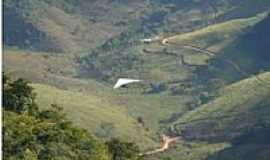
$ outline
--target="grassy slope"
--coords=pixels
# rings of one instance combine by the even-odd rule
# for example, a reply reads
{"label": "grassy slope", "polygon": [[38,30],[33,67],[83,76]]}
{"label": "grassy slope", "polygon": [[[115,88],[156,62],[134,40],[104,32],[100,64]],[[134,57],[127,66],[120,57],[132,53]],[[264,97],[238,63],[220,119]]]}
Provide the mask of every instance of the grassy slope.
{"label": "grassy slope", "polygon": [[124,107],[114,104],[106,96],[106,98],[94,95],[87,95],[80,93],[58,89],[54,87],[49,86],[40,84],[32,84],[37,94],[37,99],[38,103],[42,106],[48,106],[51,104],[58,104],[63,107],[69,118],[81,127],[86,129],[93,133],[98,132],[101,128],[102,123],[113,124],[113,129],[106,134],[112,134],[109,136],[115,137],[119,137],[123,139],[133,141],[139,144],[143,148],[147,148],[150,146],[152,147],[155,143],[152,138],[151,132],[146,131],[137,121],[128,115],[126,110]]}
{"label": "grassy slope", "polygon": [[[144,89],[131,89],[116,91],[111,90],[114,82],[107,84],[102,84],[92,80],[86,80],[78,79],[73,77],[74,64],[70,63],[69,56],[64,61],[64,57],[60,54],[59,56],[55,55],[49,55],[45,53],[39,53],[27,51],[21,51],[9,49],[5,49],[3,57],[4,59],[4,68],[6,72],[18,77],[22,77],[32,81],[35,83],[40,83],[55,86],[62,89],[72,91],[75,93],[81,92],[86,94],[104,97],[120,106],[126,107],[131,116],[135,118],[140,116],[144,118],[146,125],[150,130],[154,130],[155,132],[159,132],[159,121],[165,119],[172,114],[176,112],[181,113],[186,110],[184,104],[192,99],[191,97],[187,96],[180,97],[172,96],[167,93],[142,95],[141,93]],[[152,71],[152,75],[147,75],[150,81],[151,80],[159,81],[172,78],[164,76],[161,77]],[[164,71],[167,75],[172,74]],[[147,80],[145,83],[152,82]],[[155,71],[159,70],[157,67]],[[172,67],[174,67],[173,63]],[[152,68],[148,70],[152,70]]]}
{"label": "grassy slope", "polygon": [[[34,85],[37,89],[39,100],[43,104],[57,103],[66,107],[67,114],[71,118],[78,124],[94,133],[101,121],[108,121],[108,117],[103,116],[111,116],[110,120],[116,124],[115,134],[123,135],[125,138],[130,137],[138,142],[146,148],[155,145],[147,136],[153,137],[154,132],[159,132],[160,125],[158,121],[166,118],[174,113],[181,113],[185,112],[184,102],[190,100],[190,97],[175,97],[171,96],[166,93],[150,95],[140,95],[132,90],[120,91],[115,94],[102,85],[90,80],[88,81],[76,79],[69,76],[73,69],[72,63],[67,59],[62,57],[61,55],[57,58],[53,57],[46,61],[41,55],[30,54],[27,58],[26,54],[16,53],[9,53],[8,58],[4,60],[7,63],[6,67],[12,70],[15,68],[19,74],[29,78],[37,77],[38,82],[59,86],[72,91],[66,91],[43,85]],[[207,31],[203,29],[190,34],[196,33],[190,42],[196,44],[198,43],[204,47],[218,51],[225,46],[235,38],[235,33],[240,32],[261,20],[261,17],[251,17],[253,18],[238,19],[208,27],[214,30],[205,34],[197,34],[201,31]],[[143,66],[144,70],[143,76],[149,80],[168,81],[178,79],[184,79],[189,76],[189,69],[185,69],[178,65],[178,60],[174,56],[156,55],[150,55],[143,53],[139,56],[144,56],[147,63]],[[204,157],[218,149],[222,149],[223,144],[194,143],[194,147],[190,150],[184,143],[179,145],[177,149],[167,153],[176,157],[183,156],[183,159],[196,159]],[[134,119],[141,115],[145,120],[147,128],[151,129],[149,134],[141,127],[137,123]],[[225,94],[224,98],[219,97],[225,106],[232,109],[235,105],[242,104],[233,98],[234,105],[228,104],[224,101],[228,99],[229,95]],[[230,113],[223,106],[219,106],[217,100],[209,103],[207,108],[212,109],[211,104],[217,105],[217,108],[221,108],[224,113]],[[105,24],[99,23],[94,27],[101,27],[107,37],[107,33],[113,30],[110,26],[103,28]],[[201,63],[201,56],[196,55],[189,60],[193,63]],[[52,66],[53,71],[60,72],[65,68],[63,73],[52,73],[48,74],[46,70],[48,66]],[[175,123],[188,122],[196,117],[190,117],[188,118],[181,118]],[[141,53],[141,49],[145,48],[149,49],[149,45],[139,45],[135,50]],[[70,18],[70,15],[63,15],[62,11],[55,11],[51,13],[59,13],[60,19],[64,17]],[[55,35],[60,37],[59,40],[64,43],[61,36],[68,37],[59,33]],[[141,139],[137,141],[139,139],[137,135],[146,135],[146,138]],[[246,110],[245,105],[239,105],[240,110]],[[129,75],[133,75],[139,72],[135,71],[130,71]],[[194,9],[195,16],[202,14]],[[246,86],[256,88],[255,83]],[[251,98],[260,101],[252,93]],[[43,73],[47,74],[47,78],[40,77]],[[66,22],[60,21],[56,28]],[[86,95],[76,92],[78,91],[85,91]],[[232,90],[237,91],[238,87],[241,88],[241,84]],[[139,131],[134,133],[134,128],[139,128]],[[150,48],[157,49],[154,43]],[[195,109],[196,116],[200,117],[199,113]],[[226,89],[226,93],[231,93],[230,89]],[[241,89],[241,93],[245,93],[245,89]],[[70,31],[67,27],[63,32]],[[205,113],[201,118],[208,117]],[[241,97],[239,101],[245,99],[245,97]],[[76,22],[72,20],[67,24]],[[194,41],[199,37],[200,41]],[[237,98],[240,92],[236,92]],[[76,116],[81,114],[83,118]],[[216,112],[210,113],[215,116]],[[49,34],[54,35],[53,31]],[[107,113],[108,109],[112,112]],[[50,16],[54,18],[55,14]],[[222,32],[224,28],[226,32]],[[124,130],[120,130],[123,126]],[[228,124],[232,123],[229,120]],[[179,51],[177,49],[172,51]],[[252,89],[247,91],[253,91]]]}
{"label": "grassy slope", "polygon": [[236,3],[236,4],[230,11],[230,12],[225,13],[221,16],[217,18],[220,19],[227,19],[225,20],[231,19],[247,17],[249,17],[262,12],[263,11],[269,12],[270,4],[270,2],[267,0],[255,0],[257,1],[251,0],[245,0],[241,1],[235,1],[231,3]]}
{"label": "grassy slope", "polygon": [[[176,157],[180,160],[206,160],[204,159],[214,160],[249,159],[266,159],[269,155],[269,145],[264,138],[263,142],[256,140],[260,138],[261,134],[259,132],[246,138],[246,140],[242,140],[245,144],[237,145],[232,144],[231,138],[239,139],[239,137],[232,136],[229,134],[240,132],[244,135],[248,128],[253,128],[260,127],[261,123],[269,123],[269,112],[270,114],[269,106],[270,102],[268,98],[270,95],[270,90],[257,81],[254,77],[252,77],[226,87],[222,92],[222,95],[209,103],[185,114],[171,125],[175,127],[176,131],[183,131],[188,128],[193,128],[192,133],[196,134],[200,133],[204,136],[208,136],[208,138],[203,137],[204,141],[199,141],[181,140],[168,151],[148,158],[150,160],[156,160],[169,157],[173,158]],[[269,72],[259,75],[260,79],[269,82],[270,78],[270,72]],[[219,141],[214,141],[214,137],[209,137],[213,133],[222,137]],[[224,138],[224,132],[230,138],[229,141]]]}
{"label": "grassy slope", "polygon": [[163,153],[160,153],[156,155],[152,156],[146,157],[146,160],[153,160],[170,159],[170,158],[174,160],[174,159],[181,160],[206,160],[208,156],[216,153],[221,150],[230,146],[230,144],[224,143],[217,143],[197,142],[189,142],[181,141],[173,145],[171,149]]}
{"label": "grassy slope", "polygon": [[[4,17],[5,22],[4,25],[4,33],[5,44],[13,46],[19,46],[20,48],[35,49],[40,51],[59,52],[63,52],[70,53],[88,50],[93,48],[101,44],[106,40],[133,26],[133,24],[139,20],[146,12],[148,6],[146,2],[126,3],[111,2],[106,0],[101,2],[85,1],[81,1],[78,3],[75,1],[68,1],[58,0],[60,1],[30,0],[14,1],[6,0],[4,3],[4,8],[5,12]],[[118,16],[118,19],[113,18]],[[18,39],[15,37],[21,37]]]}
{"label": "grassy slope", "polygon": [[[71,58],[71,56],[60,54],[55,55],[43,52],[35,52],[26,50],[22,50],[11,48],[4,48],[3,61],[5,69],[11,72],[17,72],[17,74],[26,74],[26,72],[35,72],[37,73],[33,73],[33,76],[29,76],[28,79],[36,79],[34,78],[38,76],[38,73],[40,77],[44,76],[47,74],[70,75],[74,75],[75,69],[74,63],[72,63]],[[22,76],[25,78],[28,76]]]}
{"label": "grassy slope", "polygon": [[[215,130],[216,130],[218,134],[223,132],[225,134],[229,132],[233,133],[236,132],[240,132],[247,129],[247,128],[252,127],[260,122],[264,122],[269,120],[267,113],[269,113],[269,108],[266,106],[270,103],[268,98],[270,94],[269,83],[267,86],[256,78],[252,77],[226,87],[222,92],[221,96],[217,98],[209,103],[202,106],[192,111],[187,113],[176,121],[173,125],[179,130],[184,127],[192,127],[196,132],[197,128],[199,132],[201,128],[204,134],[208,134]],[[266,83],[268,83],[270,79],[270,73],[268,72],[257,76]],[[207,124],[211,125],[211,129]]]}
{"label": "grassy slope", "polygon": [[260,144],[253,143],[249,144],[230,147],[223,150],[210,156],[208,159],[211,160],[232,160],[230,159],[238,160],[243,159],[248,160],[252,160],[256,159],[261,160],[265,160],[269,159],[270,149],[269,150],[270,146],[269,144]]}
{"label": "grassy slope", "polygon": [[[262,59],[259,59],[259,54],[253,54],[256,52],[262,52],[255,49],[251,50],[248,46],[253,46],[255,42],[247,40],[244,36],[255,29],[255,33],[258,32],[257,26],[264,25],[261,23],[265,23],[264,28],[267,28],[267,18],[265,13],[261,13],[253,17],[246,18],[236,19],[213,25],[191,32],[173,36],[168,40],[175,43],[184,44],[189,44],[205,48],[214,52],[218,53],[217,57],[221,59],[225,58],[230,61],[237,64],[240,68],[248,73],[258,73],[259,68],[267,68],[267,62],[264,62],[264,65],[258,65],[258,61],[262,61]],[[216,68],[208,71],[209,73],[199,71],[200,75],[206,76],[210,73],[212,77],[221,78],[228,82],[232,82],[242,77],[238,72],[230,67],[227,63],[219,63],[222,61],[213,59],[213,63],[217,63],[212,66]],[[185,50],[186,54],[186,61],[192,64],[204,64],[210,58],[206,56],[204,57],[191,53],[198,53],[189,50]],[[240,43],[244,40],[243,39],[247,41],[244,46]],[[265,40],[261,43],[267,44],[267,40]],[[266,49],[268,45],[264,45],[262,48]],[[265,55],[265,53],[260,53],[260,55]],[[263,31],[259,31],[260,34]],[[261,36],[257,34],[257,37]],[[260,66],[257,68],[254,66]],[[253,39],[256,38],[254,35]]]}
{"label": "grassy slope", "polygon": [[[155,79],[152,77],[154,77],[160,80],[163,80],[168,78],[168,74],[173,76],[174,75],[179,72],[183,68],[179,68],[175,67],[177,62],[174,57],[170,57],[161,55],[144,55],[149,62],[150,63],[145,64],[145,70],[152,71],[153,75],[149,75],[145,74],[147,76],[151,79]],[[199,38],[196,36],[207,36],[212,33],[206,32],[209,34],[205,34],[204,31],[209,29],[207,28],[212,28],[213,32],[215,33],[219,33],[219,35],[224,35],[222,29],[226,27],[226,32],[233,33],[237,31],[239,31],[248,26],[255,23],[260,20],[260,17],[254,17],[246,19],[235,20],[221,24],[214,25],[201,30],[190,33],[184,34],[184,35],[180,35],[180,37],[182,36],[187,37],[186,35],[192,35],[190,41],[194,40],[194,38]],[[12,52],[14,51],[7,51],[6,55],[5,53],[7,64],[10,60],[14,62],[6,65],[6,66],[11,67],[15,67],[17,66],[11,64],[17,63],[19,61],[23,61],[18,63],[22,65],[26,64],[25,65],[25,70],[30,70],[34,67],[36,69],[36,65],[31,66],[31,63],[27,64],[26,62],[21,59],[25,58],[27,62],[27,59],[25,55],[26,54],[16,53],[9,53]],[[31,55],[30,53],[29,57],[38,57],[34,59],[42,59],[42,55],[34,55],[35,53]],[[67,68],[68,71],[69,69],[64,65],[59,64],[61,65],[58,67],[52,68],[52,70],[59,70],[59,68]],[[52,66],[47,62],[52,61],[51,59],[44,62],[42,62],[48,66]],[[148,48],[148,46],[146,46],[142,45],[138,47],[139,49],[144,48]],[[55,61],[50,63],[58,64],[59,63],[54,63]],[[171,73],[169,71],[177,71]],[[16,69],[21,68],[20,66]],[[155,75],[155,72],[159,72],[157,73]],[[166,75],[161,75],[164,73]],[[58,57],[62,57],[61,55]],[[64,63],[66,62],[62,62],[60,63]],[[183,71],[180,72],[183,73]],[[41,62],[36,62],[39,63]],[[27,66],[30,65],[29,67]]]}
{"label": "grassy slope", "polygon": [[[159,121],[166,119],[174,113],[181,113],[186,112],[185,103],[192,100],[189,96],[178,97],[176,96],[171,96],[167,93],[157,94],[141,95],[141,90],[138,91],[133,89],[114,91],[111,90],[113,84],[101,84],[91,80],[84,80],[73,78],[69,76],[75,73],[70,73],[74,69],[68,57],[64,60],[61,54],[59,56],[55,55],[49,55],[46,53],[40,53],[10,49],[5,49],[4,54],[4,61],[5,71],[17,77],[22,77],[35,82],[45,84],[56,86],[64,90],[57,89],[46,85],[42,86],[43,91],[37,90],[39,98],[42,95],[47,98],[42,99],[42,103],[47,104],[56,103],[68,108],[72,106],[68,104],[71,101],[66,101],[63,103],[57,99],[62,97],[66,94],[73,98],[78,95],[84,94],[90,97],[95,97],[92,99],[99,99],[98,96],[107,101],[106,104],[96,104],[96,106],[94,107],[105,106],[109,108],[113,106],[122,106],[121,108],[125,110],[125,113],[117,112],[116,115],[120,113],[120,117],[124,115],[126,119],[130,119],[136,123],[135,120],[139,116],[143,118],[145,123],[145,128],[149,129],[150,133],[147,133],[158,141],[157,136],[161,133]],[[79,109],[83,108],[84,111],[87,102],[83,100],[79,99],[76,101],[83,101],[77,105]],[[74,111],[67,109],[68,116],[78,122],[78,119],[73,115]],[[129,129],[121,131],[121,136],[130,132],[134,125],[132,126],[124,126]],[[84,127],[89,129],[94,128],[92,131],[96,130],[97,125],[88,125],[81,123]],[[146,143],[142,142],[143,145],[154,146],[154,142]],[[116,120],[112,120],[112,123],[118,124],[119,119],[116,118]],[[96,120],[100,122],[104,119],[100,117],[96,117]],[[89,113],[89,121],[91,116],[97,113]],[[57,95],[52,95],[51,92],[57,92]],[[121,128],[117,126],[118,132]],[[87,122],[88,116],[84,122]]]}
{"label": "grassy slope", "polygon": [[270,27],[270,23],[269,22],[270,17],[268,14],[268,16],[254,26],[250,27],[245,34],[244,34],[240,36],[223,50],[223,54],[219,56],[222,57],[220,58],[226,57],[233,60],[233,61],[237,63],[240,67],[245,68],[245,70],[251,73],[258,73],[261,71],[265,70],[269,70],[269,56],[268,52],[269,48],[269,41],[267,37],[269,37],[270,33],[268,29]]}
{"label": "grassy slope", "polygon": [[[221,51],[228,45],[232,42],[248,28],[254,26],[265,17],[264,13],[256,16],[248,18],[239,19],[231,20],[226,22],[213,25],[191,32],[173,36],[169,38],[169,42],[177,43],[181,44],[181,43],[194,45],[214,51]],[[184,79],[190,76],[190,70],[180,66],[178,57],[165,55],[163,51],[164,47],[160,46],[157,44],[148,44],[150,45],[140,44],[134,49],[136,53],[141,53],[140,55],[146,63],[142,66],[143,69],[139,70],[137,74],[146,78],[167,81]],[[171,52],[177,54],[184,54],[186,61],[192,64],[205,64],[208,57],[202,54],[189,54],[194,52],[187,50],[180,50],[179,48],[171,46],[173,47],[167,48],[168,52]],[[146,49],[154,53],[145,53],[141,51],[144,49]],[[129,75],[133,75],[137,73],[131,71]]]}
{"label": "grassy slope", "polygon": [[[183,130],[186,128],[192,128],[191,132],[198,133],[203,133],[206,135],[211,135],[211,133],[218,131],[217,133],[228,134],[229,138],[231,133],[243,133],[250,127],[254,127],[262,125],[261,123],[266,123],[270,120],[267,116],[269,113],[269,102],[267,98],[270,94],[269,89],[256,79],[251,77],[251,78],[229,86],[221,92],[221,96],[207,104],[204,105],[193,111],[186,114],[178,119],[174,124],[178,131]],[[188,142],[182,142],[173,149],[167,153],[166,153],[152,157],[154,159],[158,159],[168,157],[180,157],[185,160],[190,159],[204,159],[208,157],[211,159],[236,159],[235,155],[237,155],[239,160],[244,157],[246,159],[265,159],[269,154],[269,145],[252,143],[245,145],[228,147],[230,146],[225,143],[207,143],[195,142],[193,143],[201,147],[197,150],[195,146],[191,147],[184,144]],[[237,36],[247,29],[257,24],[265,17],[263,15],[254,17],[242,19],[238,19],[211,26],[192,32],[174,37],[175,42],[195,44],[216,51],[221,51],[237,38]],[[259,76],[267,83],[269,80],[270,76],[269,72]],[[191,57],[191,62],[196,62],[196,60],[194,61]],[[228,148],[223,150],[222,147]],[[240,52],[238,49],[237,54]]]}
{"label": "grassy slope", "polygon": [[189,44],[199,46],[204,48],[208,48],[214,51],[219,51],[223,47],[230,42],[231,42],[247,28],[252,26],[261,21],[265,16],[265,14],[260,14],[256,16],[248,18],[236,19],[217,24],[211,25],[201,29],[193,31],[193,32],[186,33],[174,36],[169,38],[169,42],[178,43]]}
{"label": "grassy slope", "polygon": [[[140,58],[144,59],[144,63],[136,70],[134,69],[124,74],[126,76],[143,78],[152,82],[165,82],[178,81],[178,84],[181,83],[180,80],[184,80],[190,78],[193,74],[193,68],[183,67],[179,62],[180,58],[174,55],[165,54],[164,49],[167,49],[167,52],[177,54],[181,54],[185,55],[185,59],[188,63],[193,64],[205,65],[209,57],[203,54],[191,54],[195,52],[187,50],[182,50],[176,47],[168,47],[160,46],[157,42],[152,44],[141,44],[133,48],[134,52],[139,53]],[[170,41],[177,43],[186,43],[199,46],[205,48],[215,51],[222,51],[228,45],[236,39],[240,35],[244,33],[249,28],[255,25],[264,19],[265,15],[261,14],[253,17],[233,20],[226,22],[209,26],[195,31],[171,37]],[[233,79],[233,75],[230,73],[235,73],[235,71],[231,72],[231,69],[230,72],[226,72],[225,76],[231,75]],[[148,53],[143,52],[144,48],[145,49],[151,51]]]}
{"label": "grassy slope", "polygon": [[[135,118],[141,116],[145,119],[147,127],[148,127],[158,132],[159,125],[157,121],[165,119],[169,116],[174,113],[183,113],[185,110],[184,103],[191,99],[188,97],[176,97],[170,96],[166,94],[141,96],[128,91],[125,96],[120,93],[114,101],[120,105],[126,106],[129,112]],[[144,64],[144,73],[142,74],[140,73],[143,77],[149,80],[163,81],[167,81],[183,79],[187,78],[190,70],[183,68],[177,64],[177,60],[173,56],[157,55],[151,55],[143,53],[142,52],[142,56],[144,56],[148,63]],[[97,86],[93,85],[94,83],[70,78],[63,76],[55,76],[55,74],[48,74],[48,79],[44,79],[40,82],[59,86],[62,88],[67,88],[70,90],[78,90],[82,91],[87,87],[91,94],[93,94],[99,90]],[[259,21],[260,18],[254,17],[253,18],[243,19],[227,22],[223,24],[218,24],[213,27],[208,28],[214,28],[214,31],[219,32],[223,27],[229,29],[225,31],[227,31],[230,33],[235,33],[240,30],[246,27]],[[22,66],[26,63],[25,67],[19,67],[14,70],[21,69],[17,72],[25,73],[29,73],[33,67],[36,75],[40,74],[35,65],[33,66],[29,63],[30,67],[25,61],[21,61],[26,57],[25,55],[19,55],[22,53],[9,53],[5,55],[12,58],[7,58],[6,62],[8,63],[10,61],[7,59],[16,59],[11,63],[6,66]],[[142,48],[152,48],[156,49],[154,44],[149,46],[141,45],[136,48],[140,53]],[[40,64],[41,55],[34,55],[40,58],[36,58],[38,64]],[[60,64],[59,68],[64,68],[69,71],[70,69],[66,66]],[[20,60],[21,65],[18,65],[16,57]],[[48,61],[42,63],[44,63],[46,67],[51,65],[48,65]],[[104,95],[104,92],[102,92],[97,95]],[[238,27],[232,27],[232,23],[233,24]],[[59,63],[49,62],[57,65]],[[51,69],[58,71],[58,68]],[[60,81],[64,79],[64,83],[60,82]],[[214,27],[216,26],[224,26],[222,27]],[[199,33],[199,31],[195,31],[195,33]],[[55,84],[58,80],[59,84]],[[134,72],[129,73],[134,75]],[[29,57],[33,57],[31,54]],[[11,65],[16,63],[17,65]],[[74,85],[75,82],[78,85]],[[24,71],[20,70],[23,68]],[[198,57],[202,57],[201,55]],[[110,93],[107,95],[111,95]],[[237,28],[240,27],[241,29]]]}
{"label": "grassy slope", "polygon": [[[186,32],[211,24],[213,20],[213,9],[207,4],[211,1],[185,1],[181,2],[175,1],[167,1],[169,2],[162,1],[163,5],[157,5],[157,2],[153,1],[152,3],[152,9],[150,14],[145,14],[142,25],[138,29],[132,29],[140,32],[120,38],[114,37],[113,40],[115,42],[112,48],[104,45],[100,46],[95,52],[88,53],[88,56],[82,57],[82,61],[81,66],[82,72],[96,77],[96,72],[100,73],[104,76],[107,76],[115,78],[118,76],[128,75],[129,76],[136,74],[137,78],[141,74],[146,73],[143,76],[151,74],[151,69],[153,70],[152,73],[156,74],[156,72],[163,74],[163,77],[177,77],[173,75],[179,75],[184,72],[178,65],[177,67],[178,59],[175,62],[175,57],[168,58],[167,61],[166,68],[155,61],[163,60],[164,63],[166,55],[162,57],[156,56],[145,56],[141,54],[141,48],[145,48],[147,49],[152,48],[148,45],[146,46],[142,45],[132,44],[127,45],[127,43],[122,43],[123,38],[125,42],[138,42],[140,38],[145,37],[145,38],[160,35],[160,36],[177,32]],[[137,58],[144,61],[146,66],[143,71],[138,69],[142,66],[130,63],[122,65],[119,61],[122,62],[127,58],[120,59],[119,57],[125,57],[121,54],[126,54]],[[222,10],[221,12],[228,12],[230,7],[226,7],[227,5],[234,6],[228,2],[222,1],[221,3],[217,3],[218,8]],[[98,51],[98,57],[92,58],[96,60],[89,60],[90,55]],[[117,64],[113,69],[104,65],[98,65],[103,63],[110,64]],[[125,66],[131,66],[132,71],[123,69],[128,67]],[[196,57],[199,64],[201,63],[200,58]],[[168,76],[167,72],[173,73]],[[153,69],[154,67],[158,68]]]}
{"label": "grassy slope", "polygon": [[136,117],[141,116],[145,120],[145,124],[148,128],[152,129],[158,133],[159,134],[163,133],[162,132],[162,127],[165,127],[160,124],[160,121],[166,119],[172,115],[172,114],[176,113],[180,114],[186,112],[186,110],[185,103],[193,99],[190,98],[192,97],[186,96],[181,96],[183,97],[175,96],[171,96],[166,93],[143,95],[132,94],[129,90],[128,92],[124,92],[125,95],[121,94],[116,100],[117,102],[126,106],[131,116]]}

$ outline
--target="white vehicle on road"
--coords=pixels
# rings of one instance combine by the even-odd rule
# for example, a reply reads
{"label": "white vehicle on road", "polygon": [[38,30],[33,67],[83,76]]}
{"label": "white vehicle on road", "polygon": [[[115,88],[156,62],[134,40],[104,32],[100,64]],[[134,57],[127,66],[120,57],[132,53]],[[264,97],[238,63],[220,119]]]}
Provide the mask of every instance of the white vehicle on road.
{"label": "white vehicle on road", "polygon": [[145,43],[149,43],[160,40],[161,38],[159,36],[155,36],[157,37],[149,38],[141,39],[141,42]]}

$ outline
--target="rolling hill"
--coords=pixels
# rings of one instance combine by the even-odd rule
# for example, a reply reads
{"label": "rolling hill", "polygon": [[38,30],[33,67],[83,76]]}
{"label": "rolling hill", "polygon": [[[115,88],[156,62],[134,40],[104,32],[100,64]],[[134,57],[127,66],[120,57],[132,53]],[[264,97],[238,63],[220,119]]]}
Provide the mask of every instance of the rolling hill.
{"label": "rolling hill", "polygon": [[[66,1],[62,0],[58,1],[44,0],[40,1],[36,0],[27,0],[17,1],[5,0],[4,5],[4,44],[12,46],[16,46],[23,49],[29,49],[41,51],[71,53],[88,50],[102,43],[109,38],[118,34],[130,27],[131,23],[136,22],[141,13],[147,5],[144,1],[137,3],[128,3],[110,2],[109,0],[105,0],[99,3],[94,0],[88,1]],[[125,16],[130,14],[129,19],[125,18]],[[110,18],[115,16],[119,17],[119,19]],[[105,16],[107,12],[112,17]]]}
{"label": "rolling hill", "polygon": [[[183,124],[183,128],[187,128],[188,131],[190,126],[190,133],[201,133],[193,130],[204,128],[204,130],[209,136],[212,129],[214,138],[216,133],[216,135],[223,134],[224,137],[228,136],[228,137],[237,135],[249,128],[254,128],[257,124],[257,127],[264,124],[258,124],[260,123],[267,123],[267,109],[269,104],[268,100],[269,94],[269,84],[267,83],[269,80],[269,72],[268,72],[236,83],[226,87],[222,91],[222,95],[209,103],[199,107],[192,111],[187,113],[173,124],[175,127],[180,129],[181,124]],[[211,128],[206,127],[211,125]],[[229,131],[232,135],[228,134]],[[202,122],[204,124],[199,124]],[[187,123],[187,126],[184,125]]]}
{"label": "rolling hill", "polygon": [[168,130],[173,135],[179,135],[183,138],[178,143],[174,145],[170,151],[149,157],[150,160],[166,158],[181,157],[180,159],[187,160],[201,159],[214,160],[223,159],[221,160],[240,159],[267,159],[269,152],[269,110],[269,84],[262,84],[261,79],[265,82],[269,82],[270,74],[267,72],[254,77],[252,77],[230,85],[221,90],[222,94],[218,97],[208,103],[201,106],[189,112],[187,112],[172,123]]}
{"label": "rolling hill", "polygon": [[87,95],[80,93],[76,93],[71,91],[67,91],[44,85],[40,84],[33,84],[34,90],[37,94],[37,101],[40,106],[50,106],[50,104],[57,104],[63,106],[64,110],[67,114],[67,117],[73,121],[74,123],[82,128],[87,129],[91,133],[104,138],[117,137],[121,139],[130,141],[135,142],[143,148],[147,148],[151,147],[155,145],[154,138],[151,133],[151,131],[148,131],[132,117],[128,116],[126,109],[116,104],[113,104],[111,100],[96,96]]}
{"label": "rolling hill", "polygon": [[[68,119],[72,120],[77,125],[105,140],[115,137],[137,143],[144,152],[159,147],[159,139],[161,134],[167,134],[172,136],[181,135],[182,139],[165,152],[143,158],[151,160],[164,159],[196,160],[265,159],[269,156],[269,102],[270,91],[269,34],[270,20],[269,12],[270,4],[268,0],[245,0],[241,1],[223,0],[140,0],[136,1],[128,0],[24,0],[18,1],[4,0],[4,33],[3,38],[4,48],[3,63],[4,71],[14,78],[21,77],[31,81],[37,95],[37,101],[40,106],[49,106],[55,103],[63,107]],[[117,90],[112,89],[113,85],[117,79],[126,77],[144,79],[142,83]],[[184,44],[199,47],[214,54],[210,56],[197,51],[181,48],[180,44]],[[142,39],[156,36],[161,39],[151,43],[143,43]],[[164,37],[169,41],[168,46],[161,43]],[[241,74],[233,67],[232,63],[240,68]]]}

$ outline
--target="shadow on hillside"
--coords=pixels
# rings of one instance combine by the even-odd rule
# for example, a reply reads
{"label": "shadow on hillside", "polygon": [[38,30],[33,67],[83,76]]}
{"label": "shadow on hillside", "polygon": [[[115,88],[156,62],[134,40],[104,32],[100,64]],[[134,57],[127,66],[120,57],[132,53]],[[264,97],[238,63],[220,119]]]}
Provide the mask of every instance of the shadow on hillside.
{"label": "shadow on hillside", "polygon": [[243,73],[239,73],[233,66],[226,61],[226,60],[230,61],[238,66],[242,71],[248,75],[257,74],[261,72],[270,71],[270,56],[269,52],[270,48],[270,43],[269,39],[270,35],[270,14],[266,18],[253,27],[247,29],[245,34],[236,39],[221,51],[222,53],[215,58],[209,61],[209,66],[205,66],[197,69],[197,73],[204,79],[219,78],[223,79],[227,82],[231,83],[242,79],[247,77]]}
{"label": "shadow on hillside", "polygon": [[207,160],[253,160],[257,159],[264,160],[268,159],[270,155],[270,128],[261,128],[259,129],[255,129],[235,138],[231,141],[232,146],[223,150],[220,151],[208,157]]}
{"label": "shadow on hillside", "polygon": [[31,23],[26,23],[20,15],[13,10],[9,8],[5,7],[3,7],[3,21],[3,41],[4,45],[12,46],[16,46],[16,45],[20,48],[27,49],[31,49],[36,48],[40,49],[41,46],[37,46],[41,43],[41,38],[45,38],[45,34],[36,29]]}

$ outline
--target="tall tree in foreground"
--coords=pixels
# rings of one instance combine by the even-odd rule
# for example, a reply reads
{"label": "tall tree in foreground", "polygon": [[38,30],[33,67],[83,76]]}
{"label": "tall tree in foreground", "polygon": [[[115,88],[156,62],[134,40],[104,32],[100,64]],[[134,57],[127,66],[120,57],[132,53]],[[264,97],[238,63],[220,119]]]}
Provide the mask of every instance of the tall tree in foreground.
{"label": "tall tree in foreground", "polygon": [[140,158],[139,155],[139,148],[135,145],[132,143],[120,141],[119,139],[113,139],[107,142],[107,143],[109,150],[109,151],[112,155],[112,159],[115,160],[136,160]]}
{"label": "tall tree in foreground", "polygon": [[49,109],[43,110],[39,109],[37,104],[35,102],[35,94],[33,93],[33,89],[26,80],[20,79],[12,81],[5,75],[3,77],[3,91],[4,95],[3,112],[4,117],[3,122],[3,132],[2,134],[4,138],[3,149],[3,155],[5,160],[62,160],[111,160],[109,159],[118,160],[135,160],[139,158],[138,153],[138,148],[135,144],[121,141],[114,139],[106,143],[96,138],[87,132],[86,130],[80,129],[75,126],[68,120],[63,112],[63,109],[57,105],[53,104]]}

